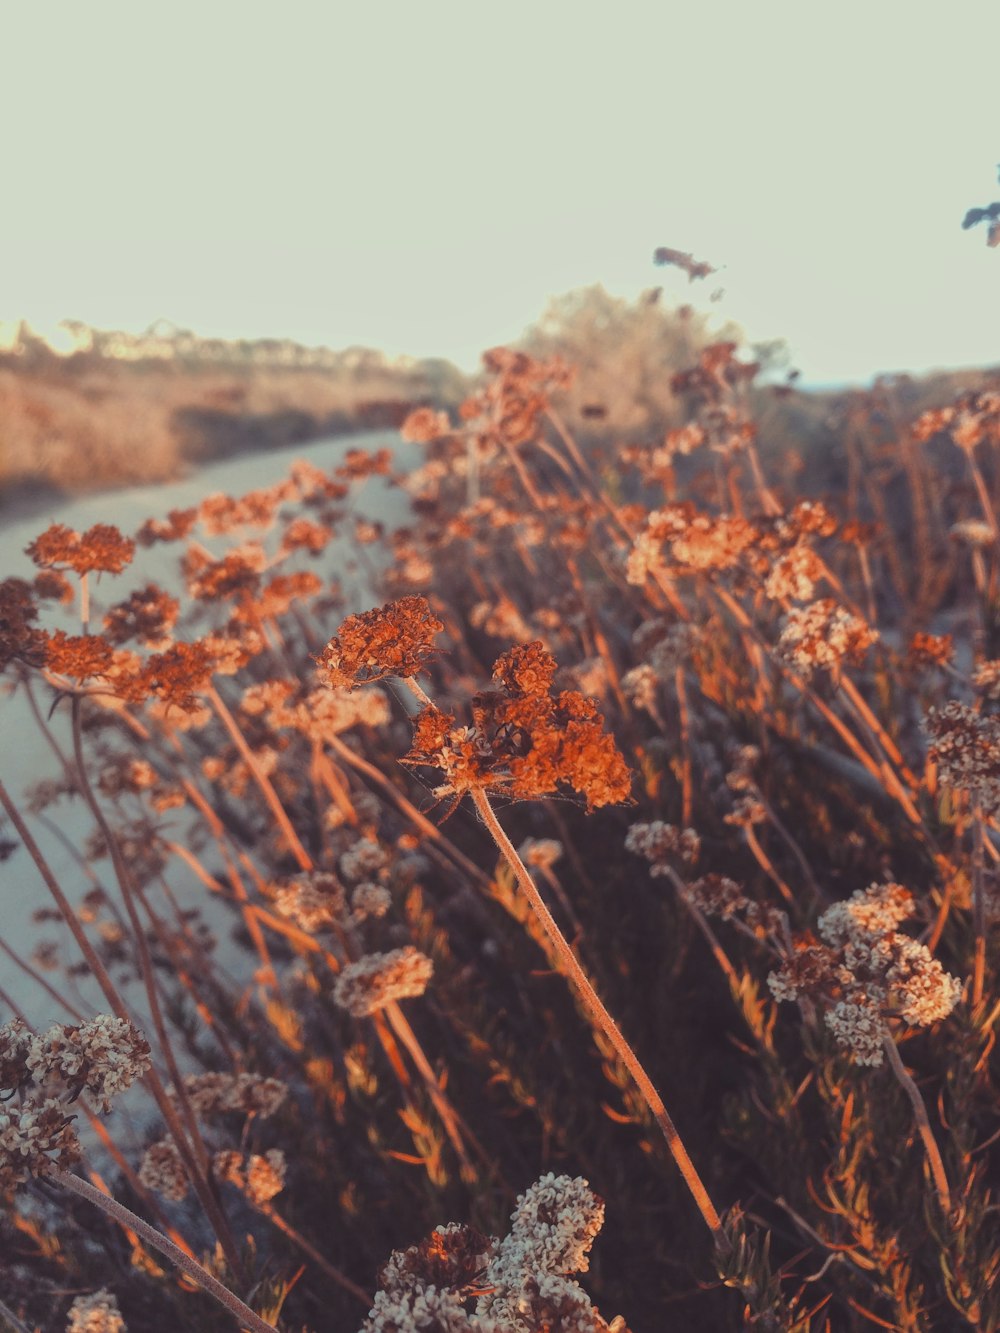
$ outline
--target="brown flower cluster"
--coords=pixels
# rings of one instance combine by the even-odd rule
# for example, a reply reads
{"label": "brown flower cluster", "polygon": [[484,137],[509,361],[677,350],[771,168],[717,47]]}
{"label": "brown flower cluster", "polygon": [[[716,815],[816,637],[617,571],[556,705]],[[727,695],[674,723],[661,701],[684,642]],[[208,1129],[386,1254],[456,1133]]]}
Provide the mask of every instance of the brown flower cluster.
{"label": "brown flower cluster", "polygon": [[193,507],[185,510],[174,509],[169,511],[166,519],[148,519],[136,533],[136,541],[141,547],[148,548],[159,542],[165,543],[180,540],[189,535],[198,519],[198,509]]}
{"label": "brown flower cluster", "polygon": [[98,524],[81,534],[61,524],[53,524],[26,548],[26,554],[41,568],[69,568],[81,575],[90,572],[120,573],[133,559],[136,543],[111,525]]}
{"label": "brown flower cluster", "polygon": [[432,613],[427,599],[421,596],[407,596],[370,611],[348,617],[317,659],[318,673],[324,684],[336,688],[347,688],[392,676],[409,677],[417,674],[434,649],[433,639],[445,627]]}
{"label": "brown flower cluster", "polygon": [[476,788],[519,799],[530,799],[553,794],[566,786],[585,798],[589,809],[629,799],[630,774],[612,736],[604,732],[602,718],[595,702],[576,691],[563,691],[553,696],[550,689],[558,664],[539,641],[514,647],[495,661],[494,674],[502,690],[479,692],[472,701],[473,727],[456,726],[455,717],[430,706],[417,715],[412,748],[401,762],[438,767],[448,779],[436,794],[460,793]]}
{"label": "brown flower cluster", "polygon": [[131,593],[127,599],[111,607],[105,615],[103,620],[105,636],[110,643],[117,645],[136,639],[151,647],[164,647],[169,640],[170,632],[176,623],[180,609],[179,602],[153,583]]}
{"label": "brown flower cluster", "polygon": [[8,578],[0,582],[0,670],[4,669],[15,660],[30,666],[40,666],[44,662],[46,649],[46,637],[44,632],[33,625],[39,614],[31,584],[20,578]]}

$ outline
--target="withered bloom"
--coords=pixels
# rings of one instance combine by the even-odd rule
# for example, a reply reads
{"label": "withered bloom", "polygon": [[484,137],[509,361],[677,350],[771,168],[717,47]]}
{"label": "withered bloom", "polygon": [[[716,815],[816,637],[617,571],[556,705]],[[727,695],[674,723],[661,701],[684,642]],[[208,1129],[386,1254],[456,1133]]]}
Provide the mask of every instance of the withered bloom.
{"label": "withered bloom", "polygon": [[120,573],[132,560],[135,550],[135,541],[124,536],[116,526],[102,524],[94,525],[82,535],[64,525],[53,524],[26,548],[26,553],[40,568],[69,568],[80,574],[91,572]]}
{"label": "withered bloom", "polygon": [[576,691],[563,691],[552,697],[549,689],[558,664],[538,641],[514,647],[495,662],[494,674],[503,690],[482,692],[473,697],[473,727],[455,726],[455,717],[430,706],[417,715],[412,748],[402,763],[439,767],[448,778],[435,794],[460,794],[475,787],[519,799],[530,799],[553,794],[566,786],[585,798],[589,809],[626,800],[630,792],[630,774],[612,736],[604,732],[602,718],[595,702]]}
{"label": "withered bloom", "polygon": [[142,589],[134,591],[126,600],[110,608],[103,618],[105,636],[112,644],[120,645],[135,637],[150,646],[161,646],[178,619],[180,603],[154,584],[148,584]]}
{"label": "withered bloom", "polygon": [[445,627],[432,613],[427,599],[421,596],[408,596],[371,611],[349,616],[316,660],[320,679],[332,688],[347,688],[393,676],[408,677],[416,675],[434,649],[433,639]]}
{"label": "withered bloom", "polygon": [[30,666],[40,666],[44,662],[46,647],[46,634],[32,624],[38,617],[38,610],[32,586],[27,581],[17,578],[9,578],[0,582],[0,671],[16,659]]}
{"label": "withered bloom", "polygon": [[167,704],[180,708],[184,712],[194,712],[201,706],[197,695],[210,684],[214,665],[213,656],[203,643],[180,643],[173,645],[163,653],[155,654],[147,660],[142,676],[143,683],[148,692],[157,696]]}

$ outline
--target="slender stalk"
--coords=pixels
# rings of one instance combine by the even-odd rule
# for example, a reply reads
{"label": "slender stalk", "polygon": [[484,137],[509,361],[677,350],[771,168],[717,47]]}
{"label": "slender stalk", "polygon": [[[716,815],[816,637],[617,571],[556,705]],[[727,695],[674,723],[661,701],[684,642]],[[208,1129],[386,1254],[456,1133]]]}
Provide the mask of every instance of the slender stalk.
{"label": "slender stalk", "polygon": [[133,1230],[150,1245],[174,1264],[226,1308],[239,1322],[241,1328],[252,1333],[274,1333],[275,1325],[267,1323],[195,1260],[140,1217],[81,1178],[57,1167],[51,1167],[48,1175],[67,1189],[92,1203],[118,1223]]}
{"label": "slender stalk", "polygon": [[974,800],[972,808],[971,833],[972,839],[972,892],[973,922],[975,937],[971,1003],[973,1010],[978,1009],[983,999],[985,976],[986,946],[986,898],[984,868],[984,846],[985,832],[978,802]]}
{"label": "slender stalk", "polygon": [[950,1216],[952,1209],[951,1193],[940,1152],[932,1131],[924,1102],[918,1087],[904,1065],[895,1042],[888,1030],[883,1037],[883,1046],[893,1072],[909,1098],[914,1112],[918,1130],[924,1146],[940,1205],[945,1216]]}
{"label": "slender stalk", "polygon": [[730,1243],[705,1186],[697,1172],[659,1094],[638,1058],[595,991],[546,905],[526,868],[496,817],[485,793],[481,788],[472,788],[470,793],[478,811],[512,870],[560,960],[564,974],[575,986],[586,1009],[632,1076],[641,1094],[663,1133],[672,1156],[719,1250],[728,1253]]}
{"label": "slender stalk", "polygon": [[226,1217],[214,1194],[207,1172],[208,1154],[178,1068],[164,1018],[148,943],[135,900],[134,885],[119,844],[95,796],[87,775],[82,746],[79,696],[74,696],[71,706],[73,740],[79,790],[98,824],[109,852],[130,922],[144,988],[158,1042],[191,1138],[189,1143],[185,1129],[155,1069],[152,1065],[145,1078],[181,1156],[197,1195],[214,1229],[233,1272],[240,1277],[242,1265]]}

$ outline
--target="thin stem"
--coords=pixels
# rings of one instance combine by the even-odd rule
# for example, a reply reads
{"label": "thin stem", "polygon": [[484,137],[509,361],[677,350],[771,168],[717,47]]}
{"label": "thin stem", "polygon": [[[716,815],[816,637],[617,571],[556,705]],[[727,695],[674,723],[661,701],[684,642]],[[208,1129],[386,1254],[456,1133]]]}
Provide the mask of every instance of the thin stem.
{"label": "thin stem", "polygon": [[239,1321],[242,1328],[250,1333],[274,1333],[275,1325],[267,1323],[195,1260],[184,1252],[165,1236],[117,1201],[110,1198],[81,1178],[53,1166],[48,1174],[65,1188],[88,1200],[121,1225],[132,1229],[150,1245],[173,1263],[219,1302]]}
{"label": "thin stem", "polygon": [[512,870],[559,958],[564,973],[577,989],[585,1008],[632,1076],[642,1096],[662,1131],[672,1156],[720,1252],[729,1252],[730,1243],[717,1212],[700,1177],[660,1096],[637,1056],[598,996],[540,895],[531,877],[496,817],[485,793],[481,788],[472,788],[470,794],[482,818]]}
{"label": "thin stem", "polygon": [[924,1102],[918,1087],[904,1065],[892,1035],[887,1030],[883,1037],[883,1046],[893,1072],[909,1098],[928,1160],[941,1208],[946,1217],[951,1215],[952,1207],[951,1193],[940,1152],[932,1131]]}

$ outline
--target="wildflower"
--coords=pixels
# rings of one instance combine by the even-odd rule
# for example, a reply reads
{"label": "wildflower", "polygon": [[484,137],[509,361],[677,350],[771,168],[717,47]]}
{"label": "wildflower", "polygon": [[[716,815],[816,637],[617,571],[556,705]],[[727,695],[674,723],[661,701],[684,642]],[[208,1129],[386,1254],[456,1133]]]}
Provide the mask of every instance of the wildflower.
{"label": "wildflower", "polygon": [[388,1294],[397,1295],[433,1287],[460,1295],[482,1283],[487,1263],[498,1243],[496,1238],[488,1237],[473,1227],[461,1224],[449,1224],[437,1228],[424,1240],[408,1249],[394,1252],[379,1272],[379,1286]]}
{"label": "wildflower", "polygon": [[32,587],[27,581],[17,578],[9,578],[0,582],[0,671],[13,661],[20,661],[29,666],[41,666],[45,659],[46,645],[46,634],[32,624],[39,615]]}
{"label": "wildflower", "polygon": [[518,850],[519,855],[526,865],[541,869],[550,869],[563,856],[563,846],[559,841],[552,839],[542,839],[526,838]]}
{"label": "wildflower", "polygon": [[61,524],[53,524],[26,548],[26,554],[41,568],[69,568],[81,575],[90,572],[120,573],[132,561],[136,542],[126,537],[113,525],[98,524],[81,534]]}
{"label": "wildflower", "polygon": [[858,665],[867,649],[880,638],[877,631],[830,599],[823,599],[802,608],[794,608],[788,612],[777,646],[777,653],[796,669],[808,674],[820,667],[837,668],[844,660]]}
{"label": "wildflower", "polygon": [[380,1291],[376,1293],[374,1304],[362,1327],[361,1333],[501,1333],[501,1327],[492,1321],[483,1321],[467,1313],[461,1297],[450,1291],[428,1286],[417,1290],[408,1290],[393,1292]]}
{"label": "wildflower", "polygon": [[969,519],[960,521],[952,525],[949,531],[950,538],[976,548],[982,548],[993,544],[996,538],[992,528],[990,524],[982,520]]}
{"label": "wildflower", "polygon": [[818,555],[809,546],[797,545],[776,559],[764,583],[765,595],[777,601],[808,601],[813,596],[816,584],[824,575],[825,569]]}
{"label": "wildflower", "polygon": [[539,1327],[594,1329],[595,1313],[584,1291],[564,1275],[588,1270],[590,1248],[604,1221],[604,1204],[589,1188],[586,1180],[547,1173],[518,1198],[509,1235],[502,1240],[489,1263],[486,1277],[494,1289],[478,1298],[477,1314],[497,1320],[502,1327],[527,1332]]}
{"label": "wildflower", "polygon": [[937,636],[918,632],[912,637],[907,656],[908,663],[914,668],[936,666],[946,666],[953,660],[955,650],[953,637],[948,634]]}
{"label": "wildflower", "polygon": [[92,1295],[76,1297],[69,1309],[66,1333],[126,1333],[126,1324],[120,1312],[115,1296],[103,1288]]}
{"label": "wildflower", "polygon": [[320,678],[329,686],[347,688],[393,675],[404,677],[414,676],[421,670],[425,660],[434,650],[433,639],[445,626],[432,614],[427,598],[417,595],[404,597],[375,610],[350,616],[341,625],[338,635],[331,639],[317,661]]}
{"label": "wildflower", "polygon": [[390,858],[385,849],[370,840],[362,838],[355,842],[339,859],[339,869],[345,879],[352,882],[371,879],[379,875],[388,866]]}
{"label": "wildflower", "polygon": [[767,981],[777,1000],[792,1000],[804,995],[824,1005],[824,1022],[841,1046],[850,1051],[855,1064],[881,1066],[889,1018],[899,1018],[913,1026],[926,1026],[948,1016],[961,997],[961,981],[947,973],[923,945],[895,929],[914,912],[913,896],[899,884],[874,884],[828,909],[817,922],[822,944],[806,938],[796,941],[795,951]]}
{"label": "wildflower", "polygon": [[233,1184],[255,1205],[265,1205],[284,1188],[287,1167],[284,1153],[278,1149],[272,1149],[263,1154],[251,1154],[245,1160],[241,1153],[229,1150],[216,1153],[213,1158],[213,1172],[217,1178]]}
{"label": "wildflower", "polygon": [[128,1020],[104,1014],[78,1026],[54,1024],[42,1035],[32,1039],[27,1061],[36,1083],[54,1089],[60,1087],[74,1099],[84,1090],[94,1097],[99,1107],[106,1112],[110,1110],[112,1099],[146,1073],[150,1066],[150,1047],[137,1028]]}
{"label": "wildflower", "polygon": [[945,785],[967,793],[986,814],[993,814],[1000,809],[1000,717],[981,715],[968,706],[953,700],[940,708],[931,708],[924,725],[932,741],[927,756],[938,765],[940,779]]}
{"label": "wildflower", "polygon": [[144,1154],[138,1173],[141,1184],[177,1203],[186,1197],[189,1187],[189,1180],[178,1150],[172,1139],[164,1138],[150,1145]]}
{"label": "wildflower", "polygon": [[351,893],[351,905],[354,916],[360,919],[371,917],[383,917],[388,911],[392,902],[391,894],[385,887],[367,880],[357,885]]}
{"label": "wildflower", "polygon": [[214,663],[211,654],[203,643],[177,642],[161,653],[152,655],[146,662],[142,675],[142,684],[165,704],[188,713],[195,713],[201,705],[197,695],[210,685]]}
{"label": "wildflower", "polygon": [[412,748],[403,763],[432,765],[443,770],[447,780],[435,794],[462,793],[476,787],[526,800],[549,794],[566,785],[586,798],[588,809],[627,799],[630,788],[629,772],[611,736],[605,733],[597,705],[576,691],[563,691],[553,697],[549,690],[558,665],[537,641],[512,648],[494,663],[494,674],[503,690],[481,692],[473,698],[473,727],[455,727],[455,718],[429,705],[416,716]]}
{"label": "wildflower", "polygon": [[322,870],[301,873],[279,882],[271,888],[277,910],[280,914],[293,920],[303,930],[312,933],[342,920],[346,913],[346,901],[343,887],[334,875]]}
{"label": "wildflower", "polygon": [[429,407],[420,407],[410,412],[400,427],[400,434],[403,440],[416,443],[430,443],[451,433],[451,425],[447,413],[435,410]]}
{"label": "wildflower", "polygon": [[625,849],[646,858],[651,864],[650,872],[654,877],[667,874],[671,857],[686,863],[694,863],[699,856],[701,841],[696,831],[690,828],[683,830],[659,820],[648,823],[635,822],[629,829],[625,842]]}
{"label": "wildflower", "polygon": [[98,635],[67,635],[63,630],[58,630],[48,638],[45,651],[46,664],[50,670],[61,675],[81,681],[97,676],[105,676],[113,655],[111,645]]}
{"label": "wildflower", "polygon": [[8,1102],[0,1105],[0,1190],[6,1190],[33,1177],[44,1175],[53,1164],[64,1169],[79,1160],[82,1155],[78,1137],[72,1123],[75,1118],[61,1100],[54,1098],[28,1099],[19,1105]]}
{"label": "wildflower", "polygon": [[992,700],[1000,700],[1000,660],[995,660],[980,662],[974,670],[971,683],[977,693]]}
{"label": "wildflower", "polygon": [[370,1015],[399,999],[419,996],[423,994],[433,973],[433,961],[410,945],[385,953],[372,953],[346,966],[335,979],[333,997],[336,1004],[356,1017]]}
{"label": "wildflower", "polygon": [[189,550],[184,559],[183,566],[190,595],[200,601],[210,602],[233,597],[247,598],[255,596],[260,586],[260,576],[268,561],[263,547],[256,543],[247,543],[230,551],[219,560],[213,560],[208,554],[198,550]]}
{"label": "wildflower", "polygon": [[191,1105],[198,1114],[205,1116],[222,1113],[256,1114],[263,1118],[273,1115],[282,1106],[288,1095],[287,1085],[277,1079],[244,1072],[236,1074],[210,1072],[206,1074],[185,1076],[184,1083]]}
{"label": "wildflower", "polygon": [[154,584],[148,584],[143,589],[135,591],[124,601],[110,608],[103,620],[105,636],[111,644],[120,645],[136,638],[156,651],[169,645],[170,632],[176,623],[180,608],[179,602]]}
{"label": "wildflower", "polygon": [[170,542],[180,540],[189,535],[199,517],[197,507],[184,510],[174,509],[169,511],[166,520],[150,519],[145,522],[136,533],[135,541],[146,549],[159,542]]}

